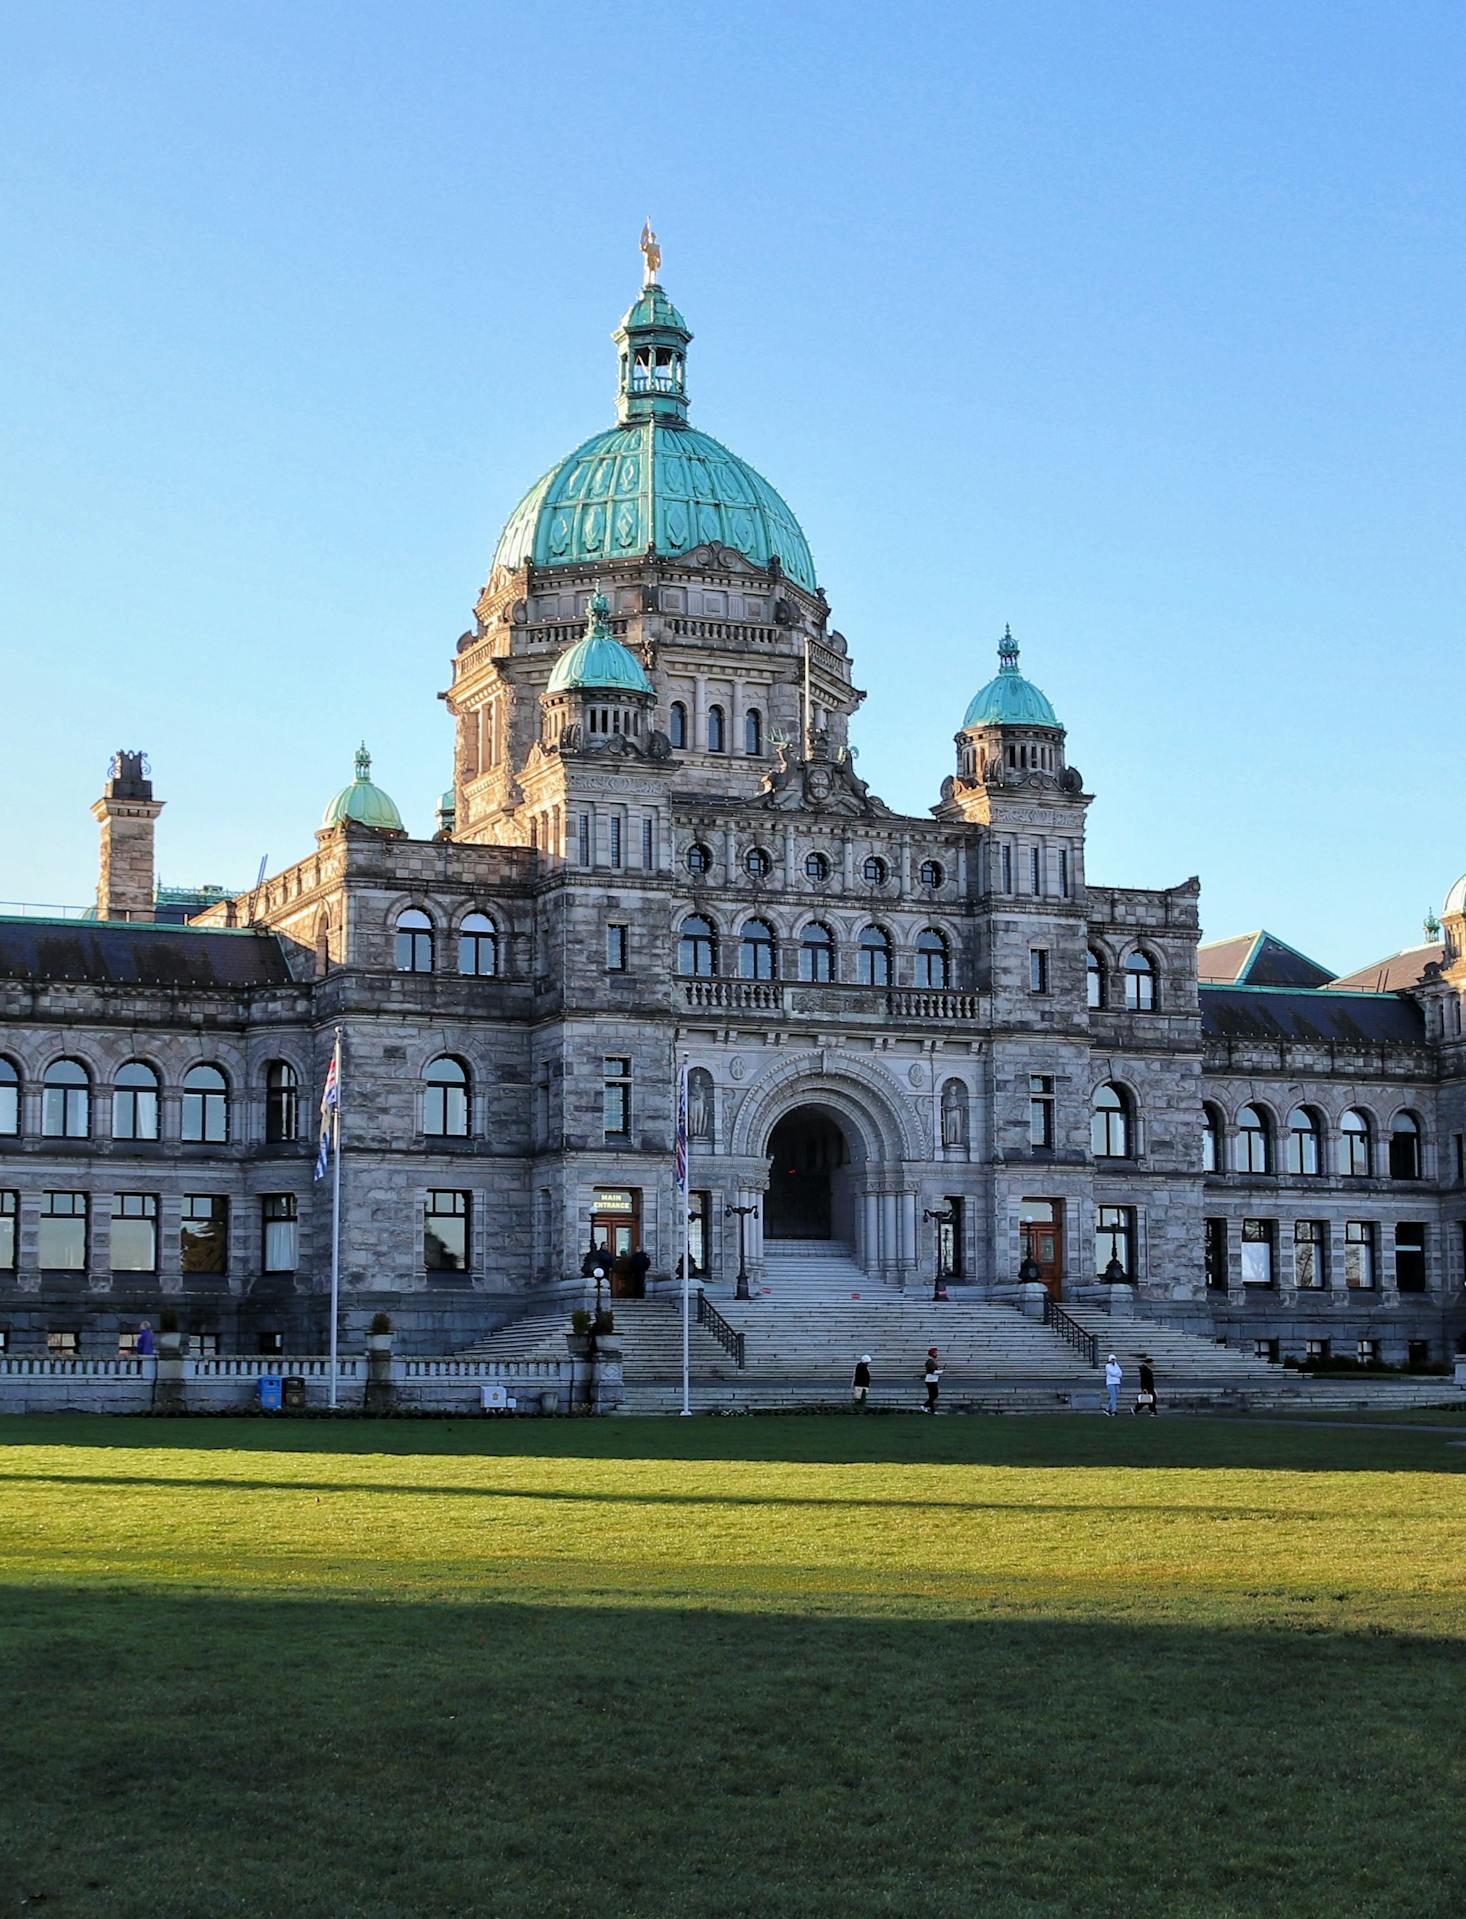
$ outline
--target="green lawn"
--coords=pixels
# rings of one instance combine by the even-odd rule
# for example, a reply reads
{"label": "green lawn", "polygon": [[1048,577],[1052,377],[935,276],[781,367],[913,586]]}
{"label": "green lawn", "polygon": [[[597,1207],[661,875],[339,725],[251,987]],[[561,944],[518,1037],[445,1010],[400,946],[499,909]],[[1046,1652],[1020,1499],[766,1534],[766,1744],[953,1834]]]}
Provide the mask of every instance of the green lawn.
{"label": "green lawn", "polygon": [[488,1914],[1085,1919],[1154,1907],[1170,1919],[1444,1914],[1459,1910],[1466,1825],[1466,1450],[1441,1431],[1346,1431],[1231,1421],[868,1417],[675,1421],[375,1423],[0,1419],[0,1909],[64,1919],[371,1919]]}

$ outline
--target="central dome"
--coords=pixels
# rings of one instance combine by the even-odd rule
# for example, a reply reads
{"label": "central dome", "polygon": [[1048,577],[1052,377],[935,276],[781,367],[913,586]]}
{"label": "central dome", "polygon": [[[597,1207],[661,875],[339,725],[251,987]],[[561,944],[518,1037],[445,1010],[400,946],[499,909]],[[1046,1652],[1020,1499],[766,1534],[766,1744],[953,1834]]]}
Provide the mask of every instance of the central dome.
{"label": "central dome", "polygon": [[762,570],[776,557],[789,578],[811,593],[817,588],[813,560],[799,523],[783,499],[762,476],[715,439],[686,426],[685,352],[692,334],[657,282],[650,280],[613,335],[619,355],[618,425],[589,438],[549,470],[522,499],[499,538],[493,568],[633,560],[650,548],[672,557],[713,542],[735,549]]}

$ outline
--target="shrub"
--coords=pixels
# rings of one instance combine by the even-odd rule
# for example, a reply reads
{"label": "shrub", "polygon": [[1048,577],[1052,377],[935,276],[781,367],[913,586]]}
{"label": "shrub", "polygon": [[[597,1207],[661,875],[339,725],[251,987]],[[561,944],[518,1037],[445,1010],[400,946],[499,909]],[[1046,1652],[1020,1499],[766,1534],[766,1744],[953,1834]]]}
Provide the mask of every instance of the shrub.
{"label": "shrub", "polygon": [[590,1313],[584,1309],[578,1308],[571,1313],[571,1327],[572,1333],[583,1336],[590,1332],[592,1325],[592,1318]]}
{"label": "shrub", "polygon": [[392,1332],[392,1322],[389,1314],[383,1311],[377,1311],[373,1316],[370,1325],[370,1330],[373,1335],[383,1335]]}
{"label": "shrub", "polygon": [[608,1334],[614,1330],[614,1317],[610,1308],[602,1308],[596,1311],[594,1319],[594,1331],[597,1335]]}
{"label": "shrub", "polygon": [[180,1330],[180,1322],[177,1310],[171,1307],[164,1307],[159,1313],[159,1329],[161,1333],[174,1334]]}

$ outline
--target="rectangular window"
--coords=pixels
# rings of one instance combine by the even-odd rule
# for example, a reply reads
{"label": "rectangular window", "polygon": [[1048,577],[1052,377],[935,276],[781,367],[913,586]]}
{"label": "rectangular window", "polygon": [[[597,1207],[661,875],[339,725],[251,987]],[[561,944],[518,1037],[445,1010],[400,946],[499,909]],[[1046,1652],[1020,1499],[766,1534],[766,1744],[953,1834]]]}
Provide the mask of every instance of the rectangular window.
{"label": "rectangular window", "polygon": [[260,1330],[257,1335],[257,1354],[267,1357],[283,1354],[285,1348],[284,1333],[277,1330]]}
{"label": "rectangular window", "polygon": [[1002,890],[1007,893],[1011,893],[1013,889],[1013,871],[1012,848],[1010,844],[1004,844],[1001,849],[1001,862]]}
{"label": "rectangular window", "polygon": [[1454,1136],[1454,1147],[1455,1177],[1458,1184],[1466,1182],[1466,1134],[1458,1132]]}
{"label": "rectangular window", "polygon": [[603,1063],[603,1120],[605,1136],[608,1140],[626,1138],[630,1135],[631,1101],[631,1060],[623,1057],[606,1057]]}
{"label": "rectangular window", "polygon": [[1095,1237],[1095,1271],[1099,1277],[1113,1280],[1134,1278],[1134,1211],[1125,1207],[1102,1206],[1097,1209]]}
{"label": "rectangular window", "polygon": [[428,1192],[425,1206],[424,1263],[427,1271],[466,1271],[469,1240],[469,1194],[465,1192],[433,1190]]}
{"label": "rectangular window", "polygon": [[1330,1358],[1330,1341],[1326,1338],[1321,1339],[1306,1339],[1305,1344],[1305,1358],[1309,1361],[1317,1363],[1327,1363]]}
{"label": "rectangular window", "polygon": [[47,1348],[49,1356],[65,1358],[75,1357],[79,1354],[80,1340],[79,1328],[52,1328],[47,1331]]}
{"label": "rectangular window", "polygon": [[87,1259],[88,1200],[84,1193],[66,1192],[45,1192],[42,1197],[39,1243],[39,1265],[46,1270],[85,1270]]}
{"label": "rectangular window", "polygon": [[18,1198],[14,1192],[0,1192],[0,1270],[11,1271],[16,1269],[17,1255]]}
{"label": "rectangular window", "polygon": [[1396,1285],[1398,1292],[1424,1292],[1426,1288],[1426,1229],[1424,1223],[1398,1223],[1394,1230]]}
{"label": "rectangular window", "polygon": [[1029,1114],[1030,1146],[1036,1149],[1052,1149],[1054,1142],[1054,1079],[1053,1075],[1031,1074],[1029,1078]]}
{"label": "rectangular window", "polygon": [[1067,849],[1061,848],[1058,853],[1059,880],[1060,897],[1068,898],[1070,894],[1069,857]]}
{"label": "rectangular window", "polygon": [[215,1195],[185,1195],[182,1202],[180,1242],[180,1269],[185,1274],[223,1274],[227,1272],[228,1198]]}
{"label": "rectangular window", "polygon": [[1206,1288],[1216,1291],[1226,1291],[1228,1284],[1228,1231],[1226,1218],[1209,1217],[1204,1220],[1204,1255]]}
{"label": "rectangular window", "polygon": [[578,863],[583,867],[589,867],[591,863],[591,847],[590,816],[581,812],[577,817],[577,835]]}
{"label": "rectangular window", "polygon": [[195,1332],[190,1335],[187,1341],[187,1352],[190,1357],[199,1358],[211,1358],[220,1356],[220,1335],[216,1332]]}
{"label": "rectangular window", "polygon": [[1375,1287],[1375,1262],[1374,1229],[1372,1222],[1348,1221],[1345,1230],[1345,1284],[1349,1289],[1370,1290]]}
{"label": "rectangular window", "polygon": [[627,971],[628,939],[628,928],[626,924],[610,923],[605,928],[606,952],[605,962],[607,970],[621,972]]}
{"label": "rectangular window", "polygon": [[1295,1286],[1300,1289],[1324,1289],[1327,1285],[1326,1262],[1326,1229],[1324,1221],[1297,1220],[1294,1229],[1294,1266]]}
{"label": "rectangular window", "polygon": [[261,1202],[262,1214],[262,1270],[267,1273],[295,1272],[298,1261],[298,1231],[297,1200],[293,1194],[264,1195]]}
{"label": "rectangular window", "polygon": [[1358,1363],[1362,1365],[1369,1365],[1375,1363],[1379,1357],[1377,1341],[1371,1338],[1360,1338],[1356,1343],[1356,1358]]}
{"label": "rectangular window", "polygon": [[1430,1344],[1428,1340],[1420,1339],[1413,1339],[1407,1342],[1407,1365],[1413,1368],[1430,1365]]}
{"label": "rectangular window", "polygon": [[1260,1219],[1245,1219],[1242,1223],[1242,1263],[1241,1278],[1244,1286],[1272,1286],[1274,1282],[1274,1255],[1275,1221]]}
{"label": "rectangular window", "polygon": [[154,1195],[118,1194],[113,1196],[111,1228],[111,1268],[113,1272],[136,1272],[150,1274],[157,1271],[157,1236],[158,1202]]}
{"label": "rectangular window", "polygon": [[1046,995],[1049,991],[1049,955],[1047,949],[1030,949],[1030,993],[1037,995]]}
{"label": "rectangular window", "polygon": [[962,1196],[946,1195],[943,1202],[943,1216],[938,1223],[938,1272],[944,1278],[960,1278],[963,1272],[964,1202]]}
{"label": "rectangular window", "polygon": [[1254,1356],[1261,1360],[1277,1363],[1279,1356],[1279,1341],[1275,1338],[1259,1338],[1254,1340]]}
{"label": "rectangular window", "polygon": [[1037,898],[1042,892],[1042,850],[1038,847],[1030,847],[1029,852],[1029,869],[1030,891]]}
{"label": "rectangular window", "polygon": [[688,1240],[690,1273],[693,1278],[707,1277],[710,1239],[711,1195],[708,1191],[699,1190],[688,1193]]}
{"label": "rectangular window", "polygon": [[609,831],[608,840],[609,864],[614,868],[620,868],[623,864],[623,832],[622,821],[619,815],[613,815],[608,822]]}
{"label": "rectangular window", "polygon": [[9,1332],[8,1328],[0,1327],[0,1356],[4,1356],[7,1352],[9,1348]]}
{"label": "rectangular window", "polygon": [[647,870],[654,870],[656,863],[656,846],[655,823],[651,817],[645,817],[642,822],[642,867]]}

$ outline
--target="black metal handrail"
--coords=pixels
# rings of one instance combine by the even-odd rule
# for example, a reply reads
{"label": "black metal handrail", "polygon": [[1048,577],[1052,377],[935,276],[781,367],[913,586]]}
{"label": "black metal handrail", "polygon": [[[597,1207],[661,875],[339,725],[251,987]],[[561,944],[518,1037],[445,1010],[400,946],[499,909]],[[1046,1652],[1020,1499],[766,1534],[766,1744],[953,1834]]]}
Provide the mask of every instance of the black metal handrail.
{"label": "black metal handrail", "polygon": [[745,1364],[745,1347],[744,1334],[732,1326],[716,1309],[703,1291],[699,1289],[697,1299],[697,1323],[707,1328],[734,1360],[736,1366],[741,1369]]}
{"label": "black metal handrail", "polygon": [[1093,1367],[1098,1365],[1098,1347],[1097,1336],[1087,1330],[1050,1296],[1046,1294],[1044,1301],[1043,1323],[1057,1333],[1062,1339],[1083,1356],[1087,1364]]}

